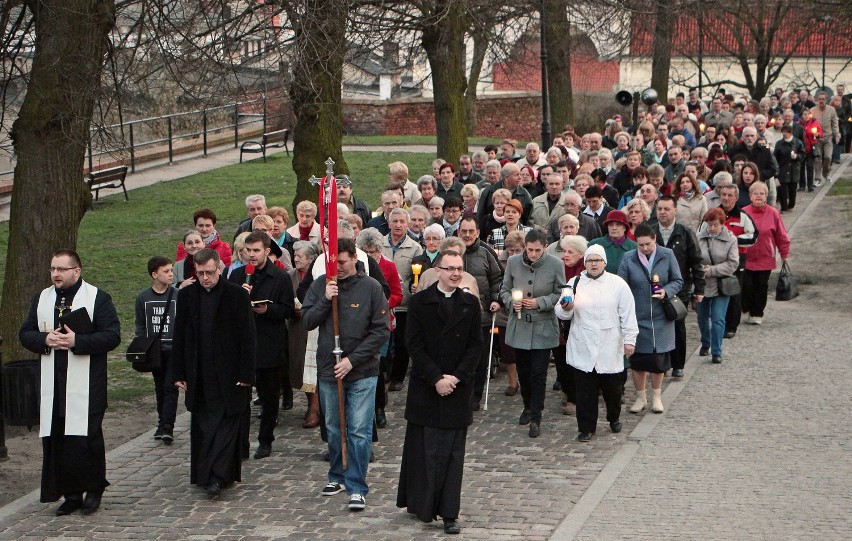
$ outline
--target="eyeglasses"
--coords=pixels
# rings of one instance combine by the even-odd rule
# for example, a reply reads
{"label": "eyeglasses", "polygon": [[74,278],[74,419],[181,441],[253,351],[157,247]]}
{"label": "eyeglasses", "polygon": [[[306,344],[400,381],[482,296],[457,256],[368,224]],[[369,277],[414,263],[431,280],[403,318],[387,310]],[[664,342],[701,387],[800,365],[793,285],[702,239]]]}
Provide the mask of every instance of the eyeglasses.
{"label": "eyeglasses", "polygon": [[49,267],[49,272],[65,272],[79,268],[80,267],[60,267],[53,266]]}
{"label": "eyeglasses", "polygon": [[464,267],[436,267],[440,269],[447,271],[451,273],[457,273],[455,272],[461,273],[464,271]]}
{"label": "eyeglasses", "polygon": [[196,273],[197,276],[202,277],[210,276],[211,277],[217,273],[217,270],[208,271],[202,270],[197,270]]}
{"label": "eyeglasses", "polygon": [[601,259],[586,259],[585,263],[596,264],[602,263],[605,262]]}

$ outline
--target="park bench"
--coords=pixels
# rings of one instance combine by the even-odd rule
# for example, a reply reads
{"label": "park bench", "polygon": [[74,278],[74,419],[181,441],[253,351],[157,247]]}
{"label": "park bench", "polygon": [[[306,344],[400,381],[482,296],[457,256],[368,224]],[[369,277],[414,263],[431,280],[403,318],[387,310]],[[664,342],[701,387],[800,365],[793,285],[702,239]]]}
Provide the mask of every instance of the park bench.
{"label": "park bench", "polygon": [[289,129],[280,130],[264,133],[260,142],[256,141],[247,141],[242,144],[240,148],[240,164],[243,160],[243,153],[262,153],[264,162],[266,161],[266,148],[284,148],[288,156],[289,154],[288,142],[290,133]]}
{"label": "park bench", "polygon": [[125,200],[129,201],[125,183],[128,167],[124,165],[120,166],[89,172],[87,182],[89,189],[95,193],[95,200],[98,200],[100,189],[110,189],[121,188],[124,192]]}

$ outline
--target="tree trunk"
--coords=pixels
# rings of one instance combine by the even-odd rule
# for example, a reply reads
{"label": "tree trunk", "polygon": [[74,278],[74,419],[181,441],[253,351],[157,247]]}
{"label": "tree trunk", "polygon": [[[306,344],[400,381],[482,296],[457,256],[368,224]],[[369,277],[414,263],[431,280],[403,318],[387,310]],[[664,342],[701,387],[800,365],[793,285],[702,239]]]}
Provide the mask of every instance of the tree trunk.
{"label": "tree trunk", "polygon": [[660,103],[664,105],[667,101],[671,60],[671,47],[673,34],[674,6],[672,0],[655,0],[655,29],[653,46],[652,67],[651,87],[657,91]]}
{"label": "tree trunk", "polygon": [[422,34],[422,42],[430,64],[432,77],[437,138],[437,156],[451,163],[457,163],[460,156],[468,151],[465,108],[465,96],[466,82],[464,74],[464,37],[466,26],[466,20],[463,0],[437,0],[434,13],[425,20]]}
{"label": "tree trunk", "polygon": [[574,123],[573,96],[570,69],[570,23],[567,16],[568,0],[549,0],[544,2],[544,12],[542,16],[544,36],[548,54],[546,66],[548,75],[550,121],[553,133],[557,134],[563,131],[566,125]]}
{"label": "tree trunk", "polygon": [[0,334],[4,339],[4,360],[33,357],[18,344],[17,333],[35,294],[49,284],[48,268],[52,253],[61,248],[75,249],[79,224],[93,197],[83,182],[83,163],[94,104],[100,89],[103,59],[108,45],[107,38],[115,23],[115,6],[113,0],[30,0],[25,3],[35,19],[35,51],[27,91],[18,116],[12,127],[11,136],[17,158],[11,202],[8,249],[0,319]]}
{"label": "tree trunk", "polygon": [[325,162],[330,156],[336,163],[334,167],[335,174],[348,174],[349,170],[342,152],[342,89],[343,63],[346,52],[346,27],[350,4],[345,1],[326,2],[322,0],[305,0],[303,14],[293,22],[297,35],[294,49],[293,80],[289,91],[296,121],[293,131],[293,169],[297,177],[296,193],[293,202],[293,210],[299,202],[305,200],[318,201],[317,187],[310,185],[308,179],[312,176],[322,177],[326,169]]}
{"label": "tree trunk", "polygon": [[475,32],[473,34],[473,56],[465,94],[465,104],[467,124],[467,134],[470,136],[475,136],[477,124],[476,104],[477,88],[489,43],[487,34],[483,32]]}

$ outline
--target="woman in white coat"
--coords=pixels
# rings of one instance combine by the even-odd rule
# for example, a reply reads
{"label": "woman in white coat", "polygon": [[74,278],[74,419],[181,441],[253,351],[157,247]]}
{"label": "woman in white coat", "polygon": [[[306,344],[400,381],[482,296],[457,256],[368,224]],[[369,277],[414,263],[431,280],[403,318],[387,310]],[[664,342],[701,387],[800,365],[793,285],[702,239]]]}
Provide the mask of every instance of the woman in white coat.
{"label": "woman in white coat", "polygon": [[587,442],[596,431],[598,412],[598,393],[602,393],[607,409],[607,420],[613,433],[621,432],[620,412],[624,364],[623,357],[632,355],[639,330],[635,314],[634,298],[626,282],[619,276],[605,271],[607,260],[605,250],[600,245],[592,245],[586,251],[584,257],[585,271],[575,278],[568,281],[568,286],[555,309],[557,318],[571,321],[566,350],[567,362],[576,369],[576,414],[579,432],[578,441]]}

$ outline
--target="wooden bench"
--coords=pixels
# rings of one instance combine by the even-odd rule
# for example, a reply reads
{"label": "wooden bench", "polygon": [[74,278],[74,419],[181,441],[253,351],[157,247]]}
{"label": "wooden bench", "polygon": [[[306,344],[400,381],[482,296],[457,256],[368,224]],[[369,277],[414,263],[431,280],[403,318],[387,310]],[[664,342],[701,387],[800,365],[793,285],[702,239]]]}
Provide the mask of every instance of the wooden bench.
{"label": "wooden bench", "polygon": [[290,133],[289,129],[284,129],[271,132],[264,133],[260,142],[256,141],[247,141],[242,144],[240,148],[240,164],[243,160],[243,153],[262,153],[264,162],[266,161],[266,148],[284,148],[288,156],[289,154],[288,142]]}
{"label": "wooden bench", "polygon": [[129,201],[125,183],[128,167],[124,165],[121,166],[89,172],[87,183],[90,190],[95,192],[95,200],[98,200],[100,189],[110,189],[121,188],[124,192],[125,200]]}

